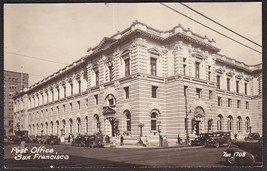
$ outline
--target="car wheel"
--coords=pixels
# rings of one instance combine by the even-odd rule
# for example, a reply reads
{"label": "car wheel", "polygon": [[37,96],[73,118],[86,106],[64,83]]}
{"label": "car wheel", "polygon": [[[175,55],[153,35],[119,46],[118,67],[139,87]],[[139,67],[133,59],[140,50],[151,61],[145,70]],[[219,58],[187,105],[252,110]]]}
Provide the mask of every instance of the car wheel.
{"label": "car wheel", "polygon": [[238,164],[238,161],[236,157],[231,156],[231,157],[226,158],[226,160],[227,164],[233,166]]}
{"label": "car wheel", "polygon": [[215,145],[216,148],[219,148],[220,147],[220,143],[218,142],[216,142]]}

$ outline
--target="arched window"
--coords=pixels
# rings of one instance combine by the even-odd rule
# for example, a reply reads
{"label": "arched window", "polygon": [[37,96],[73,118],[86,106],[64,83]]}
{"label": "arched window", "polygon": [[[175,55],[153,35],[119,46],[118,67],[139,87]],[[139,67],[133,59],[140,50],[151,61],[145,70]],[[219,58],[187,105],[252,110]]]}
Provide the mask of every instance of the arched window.
{"label": "arched window", "polygon": [[43,123],[41,123],[40,126],[41,126],[41,130],[39,131],[41,131],[41,135],[43,135],[44,128],[43,127]]}
{"label": "arched window", "polygon": [[78,116],[77,121],[77,133],[81,132],[80,131],[81,120]]}
{"label": "arched window", "polygon": [[111,106],[116,105],[116,101],[115,97],[111,94],[107,95],[106,98],[107,106]]}
{"label": "arched window", "polygon": [[39,135],[39,124],[37,124],[36,127],[36,134]]}
{"label": "arched window", "polygon": [[32,128],[32,135],[36,135],[35,129],[35,125],[33,123]]}
{"label": "arched window", "polygon": [[62,123],[62,133],[64,136],[65,132],[66,122],[63,118]]}
{"label": "arched window", "polygon": [[208,132],[212,130],[212,127],[213,121],[214,120],[210,119],[208,121]]}
{"label": "arched window", "polygon": [[99,131],[100,129],[100,120],[98,115],[96,113],[94,116],[94,124],[96,131]]}
{"label": "arched window", "polygon": [[152,111],[151,116],[151,129],[152,131],[156,131],[157,129],[157,122],[158,112],[156,111]]}
{"label": "arched window", "polygon": [[218,114],[217,123],[217,130],[222,130],[222,126],[223,122],[222,124],[223,120],[223,116],[220,114],[219,116]]}
{"label": "arched window", "polygon": [[242,124],[241,126],[242,120],[241,116],[238,116],[237,119],[238,119],[237,124],[237,130],[240,131],[241,131],[241,128]]}
{"label": "arched window", "polygon": [[128,110],[124,111],[124,112],[126,119],[126,129],[127,131],[131,131],[131,115],[129,111]]}
{"label": "arched window", "polygon": [[59,121],[57,119],[56,124],[56,134],[59,134]]}
{"label": "arched window", "polygon": [[45,134],[48,135],[48,123],[46,121],[45,126]]}
{"label": "arched window", "polygon": [[69,131],[70,134],[72,134],[72,131],[73,121],[70,117],[69,122],[70,126]]}
{"label": "arched window", "polygon": [[228,117],[227,126],[229,131],[230,130],[231,131],[232,130],[233,118],[230,114]]}
{"label": "arched window", "polygon": [[31,125],[27,126],[29,127],[29,134],[32,134]]}
{"label": "arched window", "polygon": [[85,119],[86,129],[86,133],[88,133],[88,116],[86,116]]}
{"label": "arched window", "polygon": [[50,132],[52,136],[53,134],[53,122],[51,120],[50,124],[51,128],[50,126],[51,132]]}
{"label": "arched window", "polygon": [[250,127],[250,118],[248,117],[246,117],[246,131],[249,131]]}

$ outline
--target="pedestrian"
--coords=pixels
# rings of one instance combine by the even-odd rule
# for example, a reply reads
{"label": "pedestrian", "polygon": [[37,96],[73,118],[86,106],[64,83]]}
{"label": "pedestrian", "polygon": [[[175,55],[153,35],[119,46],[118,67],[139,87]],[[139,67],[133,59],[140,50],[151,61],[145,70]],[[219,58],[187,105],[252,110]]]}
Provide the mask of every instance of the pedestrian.
{"label": "pedestrian", "polygon": [[120,140],[120,144],[122,147],[124,139],[123,135],[121,135]]}
{"label": "pedestrian", "polygon": [[164,146],[163,145],[163,138],[161,134],[159,137],[160,143],[160,147]]}
{"label": "pedestrian", "polygon": [[70,134],[68,137],[68,143],[70,143]]}
{"label": "pedestrian", "polygon": [[147,147],[145,146],[147,146],[147,142],[148,142],[147,136],[145,136],[143,140],[143,146]]}
{"label": "pedestrian", "polygon": [[179,135],[178,133],[177,141],[180,146],[181,140]]}
{"label": "pedestrian", "polygon": [[234,134],[234,138],[236,142],[237,140],[237,134]]}

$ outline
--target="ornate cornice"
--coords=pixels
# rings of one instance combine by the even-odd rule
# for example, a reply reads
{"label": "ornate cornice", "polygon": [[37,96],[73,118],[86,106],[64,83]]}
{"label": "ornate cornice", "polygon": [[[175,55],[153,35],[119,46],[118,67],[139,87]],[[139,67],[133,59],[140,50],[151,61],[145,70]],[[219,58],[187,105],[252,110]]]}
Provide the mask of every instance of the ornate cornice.
{"label": "ornate cornice", "polygon": [[242,79],[243,78],[243,74],[237,74],[236,77],[238,79]]}
{"label": "ornate cornice", "polygon": [[228,71],[226,74],[227,76],[232,77],[233,77],[235,73],[232,71]]}

